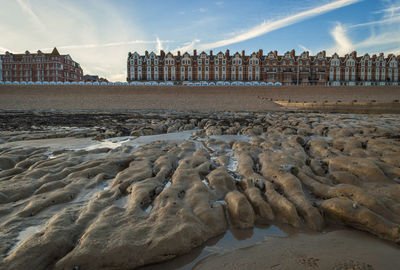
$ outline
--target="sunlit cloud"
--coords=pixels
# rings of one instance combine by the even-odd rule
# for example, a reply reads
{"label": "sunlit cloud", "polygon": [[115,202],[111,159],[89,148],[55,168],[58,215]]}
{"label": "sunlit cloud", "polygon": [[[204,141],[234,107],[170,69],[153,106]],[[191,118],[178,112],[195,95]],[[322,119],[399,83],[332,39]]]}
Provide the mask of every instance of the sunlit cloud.
{"label": "sunlit cloud", "polygon": [[305,20],[313,17],[321,15],[330,11],[338,9],[361,1],[362,0],[338,0],[327,4],[310,9],[306,11],[300,12],[296,14],[288,16],[284,18],[273,21],[266,21],[231,38],[218,41],[210,43],[199,44],[198,48],[201,50],[205,50],[222,47],[241,42],[258,37],[265,34],[288,26]]}

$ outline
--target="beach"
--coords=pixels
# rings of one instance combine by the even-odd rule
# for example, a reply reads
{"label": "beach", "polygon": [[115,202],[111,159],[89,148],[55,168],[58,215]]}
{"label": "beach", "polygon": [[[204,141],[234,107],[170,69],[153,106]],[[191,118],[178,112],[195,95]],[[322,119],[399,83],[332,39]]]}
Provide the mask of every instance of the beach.
{"label": "beach", "polygon": [[[399,269],[400,248],[400,117],[386,104],[398,104],[400,88],[338,87],[271,87],[138,87],[116,86],[107,87],[79,86],[33,87],[0,87],[0,258],[0,269],[54,269],[110,269],[117,270],[140,269],[278,269]],[[336,104],[340,100],[348,110],[356,103],[365,103],[363,110],[372,103],[384,104],[376,111],[367,109],[367,113],[331,113],[323,104]],[[312,108],[285,105],[281,102],[322,104]]]}

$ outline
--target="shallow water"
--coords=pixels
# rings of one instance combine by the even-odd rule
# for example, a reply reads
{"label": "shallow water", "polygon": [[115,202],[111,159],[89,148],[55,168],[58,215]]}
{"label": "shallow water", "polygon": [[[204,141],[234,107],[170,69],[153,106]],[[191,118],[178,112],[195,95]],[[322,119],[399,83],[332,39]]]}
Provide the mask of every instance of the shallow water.
{"label": "shallow water", "polygon": [[36,225],[38,226],[33,226],[27,227],[23,230],[19,232],[19,234],[16,240],[17,240],[7,253],[7,257],[10,254],[20,245],[27,239],[31,236],[39,232],[41,232],[40,231],[42,227],[41,225]]}
{"label": "shallow water", "polygon": [[221,254],[232,251],[237,249],[249,247],[261,242],[269,239],[272,237],[288,237],[292,232],[292,230],[286,226],[281,228],[275,225],[264,226],[260,225],[251,229],[233,229],[229,230],[223,235],[210,239],[203,245],[194,249],[187,254],[178,257],[164,263],[149,265],[138,269],[145,270],[190,270],[201,260],[211,255],[217,254]]}

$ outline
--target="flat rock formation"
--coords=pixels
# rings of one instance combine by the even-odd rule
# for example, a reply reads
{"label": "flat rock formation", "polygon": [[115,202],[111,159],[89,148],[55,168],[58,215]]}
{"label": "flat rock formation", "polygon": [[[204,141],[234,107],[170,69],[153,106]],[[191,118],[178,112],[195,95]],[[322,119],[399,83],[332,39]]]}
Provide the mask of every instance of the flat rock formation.
{"label": "flat rock formation", "polygon": [[333,225],[345,225],[395,244],[400,244],[400,125],[398,115],[370,115],[299,113],[220,113],[210,114],[158,113],[151,112],[128,114],[84,114],[80,115],[41,113],[0,114],[5,129],[1,129],[0,136],[0,269],[118,269],[125,270],[165,261],[186,253],[232,228],[250,228],[257,224],[281,223],[302,230],[311,230],[318,234]]}

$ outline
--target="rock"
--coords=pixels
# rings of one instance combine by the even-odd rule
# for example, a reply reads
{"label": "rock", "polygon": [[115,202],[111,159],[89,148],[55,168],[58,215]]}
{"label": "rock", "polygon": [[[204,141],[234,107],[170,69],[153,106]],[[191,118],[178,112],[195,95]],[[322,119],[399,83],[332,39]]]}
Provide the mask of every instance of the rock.
{"label": "rock", "polygon": [[227,204],[227,207],[230,219],[235,227],[242,228],[242,229],[246,228],[250,228],[254,226],[255,216],[254,210],[251,205],[247,199],[245,195],[237,191],[231,191],[225,196],[225,200]]}

